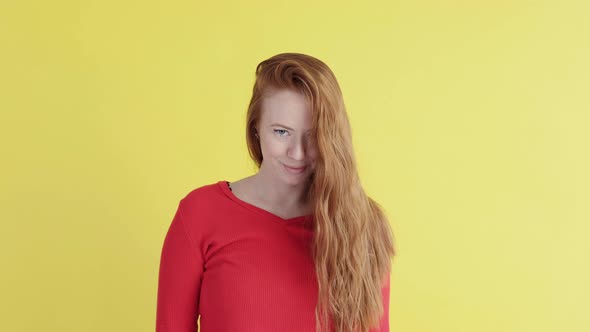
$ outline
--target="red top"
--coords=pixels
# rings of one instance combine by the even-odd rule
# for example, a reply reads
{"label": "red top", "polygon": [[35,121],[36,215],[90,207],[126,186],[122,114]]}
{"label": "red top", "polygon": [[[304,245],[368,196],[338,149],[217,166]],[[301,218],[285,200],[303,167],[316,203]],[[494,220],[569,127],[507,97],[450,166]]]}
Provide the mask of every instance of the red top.
{"label": "red top", "polygon": [[[317,298],[317,281],[311,253],[312,229],[312,217],[306,216],[284,219],[270,212],[241,200],[229,189],[225,181],[219,181],[193,190],[180,200],[177,210],[166,234],[162,249],[160,262],[157,299],[156,332],[263,332],[270,331],[293,332],[315,332],[315,309]],[[389,332],[389,277],[387,281],[382,290],[384,310],[379,329],[371,330],[375,332]],[[197,327],[197,320],[200,315],[200,331]]]}

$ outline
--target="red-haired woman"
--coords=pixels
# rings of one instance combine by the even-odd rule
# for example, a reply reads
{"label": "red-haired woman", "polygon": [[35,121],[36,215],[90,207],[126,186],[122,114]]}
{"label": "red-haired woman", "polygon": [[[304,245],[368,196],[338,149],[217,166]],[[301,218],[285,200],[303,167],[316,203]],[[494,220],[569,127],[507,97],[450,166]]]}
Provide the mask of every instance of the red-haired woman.
{"label": "red-haired woman", "polygon": [[381,207],[365,193],[359,179],[352,143],[350,126],[340,88],[333,73],[325,63],[314,57],[298,53],[282,53],[258,63],[252,97],[247,111],[246,138],[249,152],[258,170],[257,174],[232,182],[222,180],[196,188],[181,199],[163,244],[159,271],[156,332],[197,332],[197,320],[201,332],[323,332],[389,332],[389,306],[391,261],[395,253],[391,229]]}

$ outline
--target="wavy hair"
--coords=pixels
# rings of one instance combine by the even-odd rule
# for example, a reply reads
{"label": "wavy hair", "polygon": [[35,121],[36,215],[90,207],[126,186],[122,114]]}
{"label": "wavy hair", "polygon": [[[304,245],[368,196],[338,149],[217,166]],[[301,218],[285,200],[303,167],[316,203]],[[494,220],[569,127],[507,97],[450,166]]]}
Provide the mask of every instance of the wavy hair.
{"label": "wavy hair", "polygon": [[267,92],[276,89],[291,89],[304,95],[309,103],[312,113],[312,130],[318,150],[315,172],[310,176],[305,193],[313,206],[314,231],[312,251],[318,284],[318,300],[315,311],[317,332],[323,332],[333,327],[337,332],[367,332],[378,325],[383,314],[382,288],[390,272],[392,259],[395,255],[393,233],[381,206],[366,194],[359,178],[352,142],[350,125],[339,85],[334,74],[326,64],[317,58],[299,53],[280,53],[257,64],[253,93],[248,107],[246,135],[249,154],[259,169],[263,159],[259,143],[255,136],[255,128],[261,117],[261,102]]}

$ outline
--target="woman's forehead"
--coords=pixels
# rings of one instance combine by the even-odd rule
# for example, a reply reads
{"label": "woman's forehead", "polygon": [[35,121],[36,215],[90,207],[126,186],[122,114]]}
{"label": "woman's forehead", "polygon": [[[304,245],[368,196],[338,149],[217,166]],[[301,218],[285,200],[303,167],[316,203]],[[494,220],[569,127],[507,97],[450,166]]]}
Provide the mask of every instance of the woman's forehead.
{"label": "woman's forehead", "polygon": [[264,100],[262,106],[262,120],[269,124],[277,123],[284,126],[293,128],[298,127],[303,128],[307,128],[311,126],[311,111],[305,98],[301,98],[298,96],[284,94],[280,95],[277,94]]}
{"label": "woman's forehead", "polygon": [[262,101],[263,105],[275,108],[279,108],[284,105],[291,107],[295,107],[308,108],[309,104],[307,98],[303,95],[293,90],[287,89],[282,89],[280,90],[273,90],[273,92],[265,95]]}

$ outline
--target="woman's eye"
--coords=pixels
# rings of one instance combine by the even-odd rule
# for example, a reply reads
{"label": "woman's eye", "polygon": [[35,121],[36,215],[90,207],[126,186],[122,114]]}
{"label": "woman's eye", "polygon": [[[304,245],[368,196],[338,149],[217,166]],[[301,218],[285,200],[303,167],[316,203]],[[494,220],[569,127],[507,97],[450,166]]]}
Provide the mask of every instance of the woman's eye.
{"label": "woman's eye", "polygon": [[281,132],[288,132],[285,130],[280,129],[276,129],[273,131],[279,133],[280,136],[284,136],[285,135],[280,135]]}

